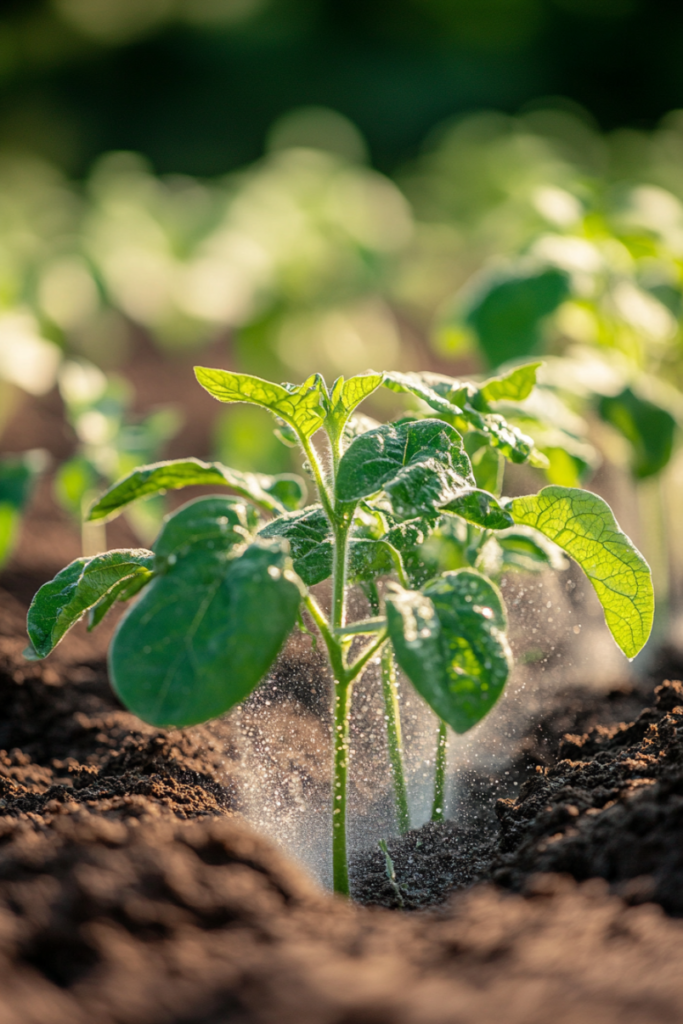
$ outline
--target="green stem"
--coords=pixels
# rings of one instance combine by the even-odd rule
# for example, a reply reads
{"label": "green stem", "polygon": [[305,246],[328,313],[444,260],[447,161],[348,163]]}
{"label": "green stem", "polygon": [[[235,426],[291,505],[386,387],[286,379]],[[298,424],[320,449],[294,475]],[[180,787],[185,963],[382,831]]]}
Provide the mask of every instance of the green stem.
{"label": "green stem", "polygon": [[410,828],[410,821],[405,778],[402,757],[402,743],[400,714],[397,691],[395,666],[392,647],[387,643],[382,653],[381,670],[387,732],[387,742],[393,778],[396,813],[400,834],[406,834]]}
{"label": "green stem", "polygon": [[300,442],[305,455],[311,467],[323,508],[331,525],[335,523],[333,504],[318,455],[309,438],[300,437]]}
{"label": "green stem", "polygon": [[345,605],[347,550],[348,537],[352,520],[352,514],[341,521],[337,520],[335,527],[334,559],[333,566],[333,588],[331,618],[331,626],[333,630],[339,629],[345,625]]}
{"label": "green stem", "polygon": [[333,888],[335,893],[345,896],[349,895],[346,826],[347,783],[349,754],[348,741],[351,688],[335,682],[334,750],[333,808],[332,815]]}
{"label": "green stem", "polygon": [[384,644],[388,635],[386,630],[383,630],[374,641],[368,644],[356,661],[351,664],[346,671],[346,680],[350,682],[356,679],[362,672],[370,660]]}
{"label": "green stem", "polygon": [[444,813],[445,791],[447,754],[447,727],[445,722],[440,719],[438,728],[437,743],[437,748],[435,761],[434,794],[431,817],[431,821],[444,821]]}
{"label": "green stem", "polygon": [[[348,897],[349,891],[346,828],[347,783],[349,754],[348,743],[349,721],[351,693],[349,675],[344,665],[343,646],[334,638],[342,664],[341,671],[335,671],[334,694],[335,707],[334,722],[334,749],[332,829],[333,875],[334,892]],[[347,521],[339,516],[332,520],[335,532],[332,606],[330,624],[332,631],[345,626],[346,567],[348,536],[352,517]]]}

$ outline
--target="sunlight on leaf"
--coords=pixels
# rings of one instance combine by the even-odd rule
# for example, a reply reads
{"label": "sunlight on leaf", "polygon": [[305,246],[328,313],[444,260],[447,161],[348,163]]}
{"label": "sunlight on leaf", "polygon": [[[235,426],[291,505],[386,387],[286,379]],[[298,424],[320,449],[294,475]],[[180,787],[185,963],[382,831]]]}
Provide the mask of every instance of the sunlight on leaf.
{"label": "sunlight on leaf", "polygon": [[516,523],[532,526],[553,541],[576,561],[590,580],[604,609],[606,623],[616,643],[629,659],[635,657],[645,644],[651,632],[654,613],[654,596],[649,566],[632,542],[620,529],[610,508],[602,498],[588,491],[551,485],[537,494],[513,499],[507,506]]}

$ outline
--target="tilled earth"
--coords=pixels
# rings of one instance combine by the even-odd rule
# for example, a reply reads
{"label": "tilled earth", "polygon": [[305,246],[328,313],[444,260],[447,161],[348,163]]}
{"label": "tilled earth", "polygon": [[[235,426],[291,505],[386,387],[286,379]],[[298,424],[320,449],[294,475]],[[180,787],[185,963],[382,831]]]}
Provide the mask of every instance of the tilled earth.
{"label": "tilled earth", "polygon": [[[498,822],[430,825],[390,844],[397,882],[389,884],[382,859],[373,854],[355,864],[356,898],[371,907],[334,899],[314,885],[293,863],[244,823],[239,813],[240,747],[229,721],[170,733],[145,726],[117,705],[107,683],[101,647],[78,631],[45,663],[24,662],[23,607],[6,593],[0,595],[0,1024],[381,1024],[604,1024],[654,1024],[683,1020],[683,792],[683,686],[667,682],[653,692],[623,691],[601,701],[570,694],[531,731],[513,771],[526,780],[515,800],[498,801]],[[302,720],[313,713],[298,699]]]}

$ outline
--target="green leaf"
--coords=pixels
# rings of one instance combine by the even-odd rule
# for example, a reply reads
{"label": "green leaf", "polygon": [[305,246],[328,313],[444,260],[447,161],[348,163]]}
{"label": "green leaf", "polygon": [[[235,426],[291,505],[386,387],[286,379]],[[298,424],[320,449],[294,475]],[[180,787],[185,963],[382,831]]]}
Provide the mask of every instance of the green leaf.
{"label": "green leaf", "polygon": [[217,717],[244,699],[267,672],[295,624],[301,596],[291,570],[284,540],[257,541],[245,549],[234,549],[232,553],[202,549],[179,560],[165,575],[156,577],[119,623],[110,649],[109,666],[113,686],[123,703],[142,719],[156,726],[188,726]]}
{"label": "green leaf", "polygon": [[516,522],[530,526],[544,534],[574,559],[588,576],[604,609],[606,622],[617,644],[630,660],[642,649],[651,633],[654,611],[654,597],[650,570],[644,558],[619,527],[609,506],[602,498],[588,491],[551,485],[537,494],[513,499],[507,506]]}
{"label": "green leaf", "polygon": [[304,510],[283,515],[273,520],[260,530],[258,536],[264,538],[285,538],[289,543],[294,569],[305,584],[311,586],[323,581],[332,574],[333,560],[332,534],[329,523],[321,506],[315,505]]}
{"label": "green leaf", "polygon": [[[460,431],[471,429],[477,430],[486,436],[488,442],[510,460],[517,463],[526,462],[535,452],[533,440],[499,414],[487,412],[487,406],[475,384],[466,383],[438,374],[426,372],[418,374],[386,374],[385,385],[395,391],[411,392],[440,414],[445,422],[452,424]],[[474,406],[481,405],[481,410]]]}
{"label": "green leaf", "polygon": [[486,491],[475,488],[471,488],[464,491],[446,505],[441,507],[442,512],[458,515],[469,522],[487,529],[498,530],[503,530],[513,525],[514,521],[508,511],[502,507],[496,498]]}
{"label": "green leaf", "polygon": [[[442,394],[441,390],[430,385],[425,374],[389,372],[384,375],[383,385],[392,391],[400,393],[411,393],[436,411],[449,417],[462,415],[463,410]],[[449,380],[449,392],[451,391],[450,384],[456,383]]]}
{"label": "green leaf", "polygon": [[336,481],[336,493],[340,502],[355,502],[382,489],[387,493],[397,516],[404,519],[433,514],[438,506],[448,503],[464,489],[475,485],[471,467],[460,436],[454,428],[438,420],[425,419],[383,426],[358,437],[351,444],[340,461]]}
{"label": "green leaf", "polygon": [[141,578],[147,581],[151,578],[153,567],[153,554],[145,549],[119,549],[88,558],[79,558],[66,567],[51,581],[41,587],[35,596],[28,611],[27,627],[32,646],[37,657],[44,658],[50,653],[68,631],[85,613],[124,581]]}
{"label": "green leaf", "polygon": [[458,733],[466,732],[480,721],[491,709],[503,690],[509,673],[511,657],[505,634],[506,618],[499,592],[493,584],[474,570],[463,569],[446,573],[426,585],[421,592],[392,587],[386,598],[389,633],[399,665],[435,713]]}
{"label": "green leaf", "polygon": [[605,396],[600,399],[598,406],[601,418],[611,424],[632,444],[632,470],[635,477],[641,479],[654,475],[662,470],[668,463],[672,453],[676,425],[676,420],[668,411],[652,402],[637,396],[629,387],[616,396]]}
{"label": "green leaf", "polygon": [[147,574],[141,573],[135,576],[124,579],[107,593],[98,603],[89,609],[87,616],[87,627],[89,632],[99,625],[113,605],[118,602],[125,602],[136,596],[151,579],[152,573]]}
{"label": "green leaf", "polygon": [[542,341],[542,327],[544,318],[553,313],[570,295],[570,282],[567,274],[555,268],[546,268],[493,277],[473,295],[464,314],[464,323],[476,332],[482,350],[490,365],[494,367],[509,360],[525,356],[534,350]]}
{"label": "green leaf", "polygon": [[156,463],[138,468],[118,482],[102,495],[89,513],[88,520],[109,520],[119,514],[128,504],[139,499],[170,490],[196,485],[216,485],[228,487],[264,509],[273,512],[282,512],[290,508],[293,502],[302,500],[304,495],[303,483],[296,475],[268,476],[235,470],[218,463],[207,463],[191,458]]}
{"label": "green leaf", "polygon": [[383,375],[369,373],[355,376],[345,381],[343,377],[339,377],[334,384],[329,398],[326,403],[327,407],[327,415],[326,426],[331,436],[338,439],[342,437],[348,421],[356,407],[382,384]]}
{"label": "green leaf", "polygon": [[197,380],[213,397],[224,403],[241,402],[255,404],[267,409],[293,427],[301,438],[306,439],[313,435],[321,426],[326,414],[323,402],[324,383],[319,375],[313,375],[300,386],[275,384],[254,376],[198,366],[194,368]]}
{"label": "green leaf", "polygon": [[229,496],[206,496],[192,500],[174,512],[165,517],[161,530],[153,546],[156,572],[163,573],[189,554],[195,555],[201,549],[211,553],[228,552],[236,545],[242,545],[252,539],[247,510],[241,502]]}
{"label": "green leaf", "polygon": [[519,366],[507,373],[487,380],[478,386],[480,393],[486,402],[503,400],[522,401],[527,398],[535,386],[537,370],[543,364],[539,361]]}

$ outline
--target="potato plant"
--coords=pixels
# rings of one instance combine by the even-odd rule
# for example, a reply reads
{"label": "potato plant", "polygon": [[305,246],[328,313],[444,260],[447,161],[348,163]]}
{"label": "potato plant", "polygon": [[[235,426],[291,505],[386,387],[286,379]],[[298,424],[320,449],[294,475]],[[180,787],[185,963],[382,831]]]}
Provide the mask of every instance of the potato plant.
{"label": "potato plant", "polygon": [[[478,385],[431,374],[368,373],[327,386],[318,374],[297,386],[215,369],[196,368],[197,381],[219,402],[251,402],[273,413],[279,438],[300,448],[317,493],[315,502],[304,506],[304,480],[292,475],[267,477],[189,458],[139,467],[108,490],[90,510],[90,520],[107,520],[138,499],[191,485],[217,485],[234,493],[193,499],[166,518],[152,550],[116,550],[74,561],[37,592],[28,614],[29,657],[44,658],[83,614],[95,626],[115,602],[137,597],[120,621],[109,650],[111,684],[129,710],[156,726],[187,726],[220,716],[248,696],[268,672],[291,630],[307,618],[324,642],[334,683],[332,838],[334,890],[349,892],[346,844],[346,797],[349,762],[349,716],[354,685],[373,658],[380,660],[399,827],[409,828],[395,671],[397,664],[439,719],[434,814],[442,817],[446,726],[464,734],[489,712],[504,689],[511,665],[503,597],[485,567],[551,562],[557,546],[578,562],[594,586],[613,637],[628,658],[634,657],[648,638],[654,613],[649,567],[616,522],[606,502],[588,491],[552,485],[535,494],[506,501],[500,497],[503,461],[544,463],[531,440],[496,412],[496,403],[522,401],[534,387],[536,363]],[[382,386],[418,399],[418,410],[382,425],[357,412],[358,405]],[[370,615],[357,622],[347,622],[348,592],[355,585],[365,589]],[[329,601],[313,589],[331,578]],[[312,444],[319,431],[326,436],[325,448]],[[443,569],[444,551],[452,567]]]}

